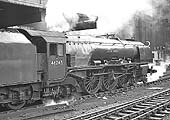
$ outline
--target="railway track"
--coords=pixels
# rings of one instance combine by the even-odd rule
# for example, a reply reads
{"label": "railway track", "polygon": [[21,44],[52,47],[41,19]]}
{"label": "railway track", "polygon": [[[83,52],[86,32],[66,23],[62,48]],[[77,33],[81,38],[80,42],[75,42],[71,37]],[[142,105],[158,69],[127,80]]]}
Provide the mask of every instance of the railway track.
{"label": "railway track", "polygon": [[95,112],[82,115],[69,119],[70,120],[141,120],[145,119],[147,120],[151,119],[153,120],[157,120],[161,119],[168,114],[170,114],[170,111],[168,111],[170,108],[170,89],[166,89],[168,90],[165,90],[156,94],[152,95],[148,97],[142,97],[142,98],[131,101],[117,106],[109,107],[99,111],[95,111]]}
{"label": "railway track", "polygon": [[170,77],[168,76],[160,78],[156,81],[150,82],[145,84],[139,84],[136,86],[123,88],[112,91],[102,92],[98,93],[94,95],[90,95],[80,96],[80,97],[76,99],[76,101],[73,105],[69,106],[65,105],[60,105],[46,106],[42,106],[42,104],[39,108],[39,106],[31,108],[31,107],[15,111],[12,110],[10,111],[1,112],[0,115],[0,119],[4,119],[5,120],[5,118],[13,118],[15,120],[21,119],[24,120],[30,119],[39,118],[50,115],[61,113],[63,112],[74,111],[76,110],[76,106],[77,106],[87,100],[95,98],[100,96],[113,96],[119,94],[120,94],[125,91],[127,91],[131,89],[140,87],[147,86],[154,84],[157,84],[168,81]]}

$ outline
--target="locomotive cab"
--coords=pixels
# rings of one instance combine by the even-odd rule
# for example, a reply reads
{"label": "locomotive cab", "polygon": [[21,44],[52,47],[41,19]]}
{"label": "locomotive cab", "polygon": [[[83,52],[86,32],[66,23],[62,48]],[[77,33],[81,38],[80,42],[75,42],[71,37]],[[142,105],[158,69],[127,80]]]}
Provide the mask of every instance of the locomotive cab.
{"label": "locomotive cab", "polygon": [[65,77],[66,65],[66,51],[65,53],[66,45],[65,36],[61,33],[56,32],[38,31],[29,30],[25,31],[26,30],[20,30],[20,32],[24,34],[34,45],[35,43],[35,45],[37,49],[37,64],[38,62],[37,69],[38,75],[40,80],[43,81],[55,82],[55,81],[57,82],[61,81]]}
{"label": "locomotive cab", "polygon": [[65,54],[65,43],[63,42],[51,42],[47,43],[47,50],[48,66],[49,76],[49,80],[56,80],[58,81],[59,79],[63,79],[65,75],[65,69],[66,71],[65,65],[66,67],[65,61],[66,57],[65,56],[66,52]]}

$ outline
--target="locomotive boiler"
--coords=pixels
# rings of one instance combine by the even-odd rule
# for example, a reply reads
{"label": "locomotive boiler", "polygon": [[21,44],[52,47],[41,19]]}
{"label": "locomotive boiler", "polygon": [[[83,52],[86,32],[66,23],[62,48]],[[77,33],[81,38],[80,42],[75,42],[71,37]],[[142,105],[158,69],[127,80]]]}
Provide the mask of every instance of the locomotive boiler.
{"label": "locomotive boiler", "polygon": [[130,85],[135,85],[139,81],[146,82],[146,76],[149,68],[148,63],[152,61],[152,56],[150,48],[142,43],[142,42],[111,39],[95,38],[97,37],[87,36],[67,35],[58,32],[26,30],[22,29],[8,29],[0,32],[1,37],[0,40],[0,73],[1,77],[0,84],[0,104],[8,107],[12,109],[19,109],[27,103],[37,100],[45,99],[47,97],[52,97],[56,99],[60,99],[66,97],[75,93],[94,94],[100,91],[108,91],[113,90],[119,87],[124,87]]}
{"label": "locomotive boiler", "polygon": [[66,54],[71,56],[75,56],[75,65],[72,66],[82,66],[95,65],[95,62],[100,62],[100,64],[103,64],[107,62],[111,62],[113,58],[114,59],[122,59],[126,60],[128,59],[132,61],[130,62],[152,62],[152,54],[149,46],[145,46],[143,43],[135,41],[118,40],[110,39],[105,39],[83,36],[81,38],[76,36],[70,36],[67,41],[66,48]]}

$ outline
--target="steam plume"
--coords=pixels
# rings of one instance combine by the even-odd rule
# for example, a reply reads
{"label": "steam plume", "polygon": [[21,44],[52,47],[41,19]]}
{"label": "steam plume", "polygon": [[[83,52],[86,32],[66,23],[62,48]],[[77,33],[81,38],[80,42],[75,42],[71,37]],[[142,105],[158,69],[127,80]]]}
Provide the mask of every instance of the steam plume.
{"label": "steam plume", "polygon": [[137,10],[146,10],[151,9],[151,7],[148,2],[150,0],[127,0],[129,1],[123,0],[106,0],[108,1],[102,0],[70,0],[72,1],[66,0],[48,0],[47,6],[47,10],[46,21],[48,26],[51,30],[62,31],[66,31],[70,29],[70,25],[67,20],[65,18],[67,15],[69,18],[73,18],[73,20],[69,22],[72,23],[73,21],[77,21],[77,18],[76,13],[85,13],[83,14],[98,16],[99,19],[97,23],[97,30],[90,30],[90,33],[96,32],[99,33],[114,32],[129,20]]}

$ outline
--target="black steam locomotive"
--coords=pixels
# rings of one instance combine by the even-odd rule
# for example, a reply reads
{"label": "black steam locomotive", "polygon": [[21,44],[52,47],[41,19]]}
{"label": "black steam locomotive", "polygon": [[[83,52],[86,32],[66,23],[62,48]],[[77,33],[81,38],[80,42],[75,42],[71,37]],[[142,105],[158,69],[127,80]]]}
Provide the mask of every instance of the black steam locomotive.
{"label": "black steam locomotive", "polygon": [[8,107],[12,109],[19,109],[31,101],[40,100],[47,97],[62,98],[78,92],[89,94],[94,94],[99,91],[103,91],[116,89],[118,87],[123,87],[129,85],[134,85],[138,81],[146,82],[146,76],[149,68],[148,66],[148,62],[152,62],[152,55],[149,46],[145,46],[143,43],[135,41],[130,41],[122,40],[97,38],[88,36],[79,36],[67,35],[57,32],[38,31],[19,29],[8,29],[0,32],[0,80],[0,104]]}

